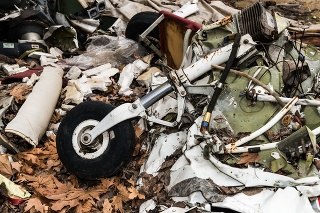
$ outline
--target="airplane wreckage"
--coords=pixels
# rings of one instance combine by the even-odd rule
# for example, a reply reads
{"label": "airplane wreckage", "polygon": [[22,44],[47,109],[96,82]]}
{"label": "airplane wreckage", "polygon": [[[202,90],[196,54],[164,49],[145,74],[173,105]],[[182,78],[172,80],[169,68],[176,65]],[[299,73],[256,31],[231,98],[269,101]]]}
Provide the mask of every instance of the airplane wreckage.
{"label": "airplane wreckage", "polygon": [[[303,35],[299,41],[294,33],[290,33],[288,21],[274,12],[275,1],[260,1],[220,20],[208,20],[200,24],[185,18],[200,10],[195,3],[186,4],[173,13],[165,12],[140,12],[131,18],[126,29],[126,38],[114,38],[110,36],[97,36],[90,38],[86,53],[68,58],[47,62],[38,82],[15,118],[5,126],[4,132],[17,134],[36,146],[43,128],[31,133],[26,130],[30,122],[48,124],[60,93],[62,75],[69,79],[68,85],[62,92],[66,104],[71,103],[77,105],[65,114],[56,132],[56,145],[60,160],[70,173],[84,179],[92,179],[114,176],[130,159],[135,147],[135,131],[132,124],[139,124],[141,128],[152,132],[152,128],[161,126],[172,133],[163,131],[158,138],[140,172],[156,175],[168,156],[179,150],[183,152],[170,169],[170,181],[167,192],[174,200],[186,202],[204,212],[209,212],[219,208],[237,212],[311,212],[320,211],[318,200],[320,193],[319,161],[320,157],[317,137],[320,132],[320,74],[320,54],[315,46],[303,43]],[[132,95],[131,82],[138,77],[148,89],[148,93],[132,102],[124,103],[116,107],[101,101],[84,101],[86,92],[108,87],[112,83],[109,78],[119,72],[117,62],[106,64],[108,57],[131,55],[137,44],[134,40],[140,42],[148,53],[154,53],[153,59],[148,61],[141,58],[130,61],[122,70],[119,77],[120,93],[125,96]],[[219,193],[218,187],[238,187],[239,194],[228,196]],[[242,188],[260,187],[264,190],[250,197],[240,192]],[[140,212],[146,212],[157,204],[150,200],[141,205]],[[41,111],[30,112],[25,106],[36,102],[43,107]],[[53,104],[40,93],[49,86]],[[171,208],[162,212],[187,212],[191,209]],[[111,51],[105,52],[107,42],[118,42],[115,46],[110,45]],[[37,113],[49,114],[47,118],[36,118]],[[159,68],[151,72],[150,65]],[[307,33],[307,29],[303,29],[300,34]],[[65,76],[63,69],[69,70]]]}

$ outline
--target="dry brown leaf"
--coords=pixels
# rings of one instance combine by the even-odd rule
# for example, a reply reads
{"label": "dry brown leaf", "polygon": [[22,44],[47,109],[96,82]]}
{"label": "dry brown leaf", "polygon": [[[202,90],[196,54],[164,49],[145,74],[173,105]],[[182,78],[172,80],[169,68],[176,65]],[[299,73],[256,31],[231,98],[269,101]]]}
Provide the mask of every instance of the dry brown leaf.
{"label": "dry brown leaf", "polygon": [[112,198],[112,202],[111,204],[115,211],[120,211],[118,212],[124,213],[122,202],[122,200],[121,196],[115,196]]}
{"label": "dry brown leaf", "polygon": [[139,193],[137,189],[133,186],[132,186],[128,188],[129,194],[130,192],[129,196],[129,200],[130,198],[131,200],[137,198],[141,199],[145,199],[145,196],[143,194]]}
{"label": "dry brown leaf", "polygon": [[75,207],[80,203],[76,200],[58,200],[60,201],[53,202],[51,208],[51,209],[55,211],[59,211],[60,212],[63,208],[68,207],[68,209]]}
{"label": "dry brown leaf", "polygon": [[57,186],[54,183],[53,179],[53,175],[49,175],[41,174],[42,175],[38,175],[31,181],[33,182],[28,185],[30,185],[36,189],[39,188],[53,188]]}
{"label": "dry brown leaf", "polygon": [[11,179],[12,175],[13,175],[13,171],[11,165],[10,161],[9,163],[8,155],[0,155],[0,174],[1,174],[9,179]]}
{"label": "dry brown leaf", "polygon": [[32,209],[33,208],[38,212],[42,213],[47,212],[48,212],[48,206],[42,203],[38,197],[33,197],[26,201],[26,207],[25,205],[24,211],[26,212]]}
{"label": "dry brown leaf", "polygon": [[137,124],[135,127],[134,125],[134,129],[136,138],[138,138],[139,139],[144,132],[144,129],[140,128]]}
{"label": "dry brown leaf", "polygon": [[78,178],[74,175],[70,175],[68,178],[68,179],[72,185],[76,188],[80,187],[79,186],[79,183]]}
{"label": "dry brown leaf", "polygon": [[23,84],[19,84],[16,86],[11,90],[10,91],[10,96],[11,94],[14,98],[16,102],[23,101],[26,99],[26,95],[31,91],[31,87],[29,86],[27,86]]}
{"label": "dry brown leaf", "polygon": [[50,122],[53,123],[58,123],[61,119],[61,115],[58,113],[53,113],[52,117]]}
{"label": "dry brown leaf", "polygon": [[110,178],[100,179],[101,183],[101,185],[97,188],[107,190],[112,186],[115,184],[116,179],[114,176],[113,178]]}
{"label": "dry brown leaf", "polygon": [[85,202],[82,204],[83,203],[78,203],[80,204],[76,206],[75,211],[75,212],[80,213],[87,213],[92,212],[92,209],[95,204],[93,201],[89,200]]}
{"label": "dry brown leaf", "polygon": [[251,187],[253,188],[247,187],[249,188],[246,188],[242,191],[245,195],[250,196],[260,193],[263,189],[264,188],[255,187]]}
{"label": "dry brown leaf", "polygon": [[17,155],[19,159],[21,159],[27,161],[32,164],[40,164],[40,160],[39,159],[36,155],[27,153],[28,152],[22,152]]}
{"label": "dry brown leaf", "polygon": [[[96,95],[91,97],[90,96],[90,100],[97,101],[101,101],[106,103],[110,103],[109,98],[108,96]],[[110,90],[111,91],[106,91],[106,93],[108,93],[112,91]],[[112,87],[108,87],[111,88],[112,90]]]}
{"label": "dry brown leaf", "polygon": [[56,177],[52,176],[51,177],[53,184],[49,185],[51,187],[41,188],[37,189],[37,190],[40,194],[48,199],[52,200],[56,200],[65,199],[68,195],[69,192],[75,189],[73,185],[67,182],[66,184],[60,182]]}
{"label": "dry brown leaf", "polygon": [[258,153],[244,153],[239,156],[243,157],[236,163],[239,164],[245,164],[246,166],[250,163],[257,162],[260,160],[259,155]]}
{"label": "dry brown leaf", "polygon": [[[53,195],[47,195],[46,198],[55,200],[57,201],[53,202],[52,209],[52,210],[59,211],[66,206],[68,206],[71,208],[79,206],[77,205],[82,205],[82,201],[87,204],[85,205],[89,205],[88,202],[92,204],[91,206],[96,202],[92,199],[94,199],[98,200],[101,194],[106,192],[103,190],[95,190],[85,191],[82,189],[74,189],[65,193]],[[84,206],[80,207],[84,209]],[[88,208],[88,206],[85,207]]]}
{"label": "dry brown leaf", "polygon": [[54,167],[56,167],[60,165],[61,163],[61,161],[52,159],[49,159],[47,162],[47,169],[49,169],[49,170],[53,168]]}
{"label": "dry brown leaf", "polygon": [[31,175],[34,174],[34,170],[28,165],[27,164],[23,164],[22,167],[21,172],[23,172],[23,173]]}
{"label": "dry brown leaf", "polygon": [[108,199],[105,199],[103,203],[103,210],[102,208],[103,213],[111,213],[113,209],[111,204]]}
{"label": "dry brown leaf", "polygon": [[130,197],[130,193],[127,188],[127,187],[121,184],[119,185],[117,185],[117,190],[118,188],[119,193],[121,196],[123,201],[126,202],[130,200],[129,195]]}
{"label": "dry brown leaf", "polygon": [[11,162],[11,165],[12,169],[19,173],[20,171],[21,173],[22,167],[23,165],[19,162]]}

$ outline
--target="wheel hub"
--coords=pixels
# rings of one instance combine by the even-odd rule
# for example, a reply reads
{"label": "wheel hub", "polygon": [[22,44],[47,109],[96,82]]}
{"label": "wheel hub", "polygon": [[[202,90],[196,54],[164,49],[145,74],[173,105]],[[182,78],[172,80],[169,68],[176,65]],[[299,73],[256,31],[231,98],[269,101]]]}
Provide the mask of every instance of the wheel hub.
{"label": "wheel hub", "polygon": [[84,145],[89,146],[91,143],[91,135],[87,133],[85,133],[81,135],[81,139],[80,142]]}
{"label": "wheel hub", "polygon": [[93,140],[91,140],[91,135],[87,133],[85,132],[87,132],[94,128],[99,122],[100,121],[92,120],[88,120],[81,122],[75,129],[73,133],[72,140],[72,144],[75,151],[80,157],[88,159],[93,159],[97,158],[103,154],[107,149],[109,144],[110,138],[110,132],[107,131],[103,133]]}

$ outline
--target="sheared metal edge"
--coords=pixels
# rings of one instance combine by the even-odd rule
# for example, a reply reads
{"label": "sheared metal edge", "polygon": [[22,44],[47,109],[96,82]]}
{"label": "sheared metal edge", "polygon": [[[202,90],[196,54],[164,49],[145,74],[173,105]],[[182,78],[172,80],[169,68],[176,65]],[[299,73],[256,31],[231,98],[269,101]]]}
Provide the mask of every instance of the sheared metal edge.
{"label": "sheared metal edge", "polygon": [[166,157],[171,155],[178,149],[182,148],[186,141],[186,137],[187,137],[186,131],[179,131],[181,132],[174,133],[167,135],[161,135],[157,140],[148,158],[148,159],[141,168],[140,173],[145,172],[149,174],[156,175],[161,166],[165,161]]}
{"label": "sheared metal edge", "polygon": [[314,211],[307,196],[303,195],[297,190],[293,187],[287,187],[283,189],[280,188],[276,190],[274,189],[264,189],[261,192],[254,195],[246,195],[243,193],[235,194],[237,195],[227,197],[223,202],[217,203],[207,204],[208,208],[205,209],[210,209],[211,204],[213,206],[228,208],[241,212],[252,213],[272,213],[276,212],[305,213],[314,213]]}
{"label": "sheared metal edge", "polygon": [[[10,198],[17,199],[28,199],[31,195],[31,194],[20,186],[11,181],[7,178],[0,174],[0,184],[2,189],[3,185],[6,186],[4,187],[6,188],[1,190],[2,195],[3,195]],[[6,190],[8,191],[5,191]]]}
{"label": "sheared metal edge", "polygon": [[[315,185],[320,183],[320,180],[318,176],[303,178],[296,180],[292,178],[285,176],[264,171],[260,169],[256,168],[239,169],[239,168],[232,167],[222,163],[212,155],[209,155],[209,159],[212,164],[220,171],[228,176],[233,178],[244,184],[247,187],[263,186],[278,187],[282,187],[302,185]],[[205,143],[201,143],[200,145],[203,150]]]}
{"label": "sheared metal edge", "polygon": [[[158,119],[162,119],[163,118],[170,113],[177,113],[178,108],[177,101],[176,99],[168,95],[169,96],[166,96],[162,99],[157,102],[147,109],[149,115],[154,117]],[[164,107],[165,106],[167,107]]]}
{"label": "sheared metal edge", "polygon": [[240,181],[233,177],[231,177],[223,173],[217,168],[209,161],[203,158],[203,152],[200,146],[195,146],[190,149],[184,152],[184,156],[183,154],[172,167],[170,176],[171,178],[168,188],[170,190],[172,186],[180,182],[189,178],[196,177],[204,179],[210,179],[214,181],[217,185],[226,186],[244,186]]}
{"label": "sheared metal edge", "polygon": [[71,24],[72,22],[73,27],[78,28],[88,33],[92,33],[96,31],[98,28],[100,24],[100,22],[99,20],[91,19],[85,19],[81,20],[70,20]]}
{"label": "sheared metal edge", "polygon": [[2,107],[2,109],[0,109],[0,127],[3,127],[4,125],[2,121],[3,116],[4,118],[5,113],[9,107],[13,104],[14,97],[12,96],[8,97],[6,97],[0,100],[0,107]]}
{"label": "sheared metal edge", "polygon": [[139,213],[146,213],[150,211],[150,210],[154,210],[156,208],[156,204],[154,200],[150,199],[146,201],[140,205],[139,209]]}

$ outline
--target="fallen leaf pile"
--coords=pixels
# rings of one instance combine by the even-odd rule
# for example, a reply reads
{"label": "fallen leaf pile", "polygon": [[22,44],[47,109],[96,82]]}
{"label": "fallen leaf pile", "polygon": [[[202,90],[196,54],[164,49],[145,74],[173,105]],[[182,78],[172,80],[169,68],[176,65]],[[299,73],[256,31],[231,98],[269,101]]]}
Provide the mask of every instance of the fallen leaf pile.
{"label": "fallen leaf pile", "polygon": [[[130,164],[123,173],[111,178],[100,179],[95,181],[89,181],[81,180],[67,172],[60,161],[56,151],[55,138],[53,137],[45,140],[42,147],[30,149],[12,157],[17,161],[9,163],[8,155],[1,155],[0,173],[5,175],[16,183],[26,188],[33,196],[19,207],[12,207],[0,212],[70,212],[127,212],[132,211],[137,212],[139,207],[145,200],[145,195],[136,189],[137,171],[130,170]],[[10,206],[9,201],[4,201],[5,206]]]}

